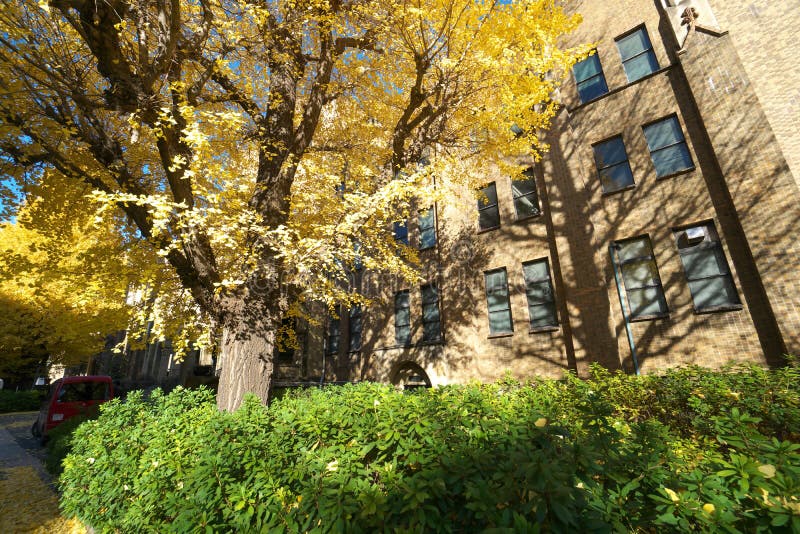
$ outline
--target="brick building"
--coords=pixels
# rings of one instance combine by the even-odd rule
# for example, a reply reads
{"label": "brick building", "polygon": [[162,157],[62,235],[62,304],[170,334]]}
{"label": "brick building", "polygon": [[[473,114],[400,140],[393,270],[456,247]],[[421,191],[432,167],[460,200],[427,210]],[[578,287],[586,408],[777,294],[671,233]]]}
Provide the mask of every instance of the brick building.
{"label": "brick building", "polygon": [[561,90],[562,109],[544,138],[551,148],[540,163],[532,164],[527,182],[491,176],[478,205],[466,210],[453,205],[434,207],[395,229],[397,239],[419,249],[427,281],[415,288],[363,275],[357,282],[376,291],[378,305],[367,310],[345,310],[322,329],[301,328],[301,349],[278,358],[278,380],[314,378],[436,384],[501,378],[507,370],[517,376],[558,376],[567,368],[581,372],[593,361],[613,369],[647,372],[682,364],[720,365],[735,359],[777,365],[785,353],[800,354],[800,253],[796,232],[800,221],[800,77],[792,52],[791,37],[800,24],[800,2],[697,0],[588,0],[566,2],[584,16],[574,42],[596,42],[596,54],[579,64]]}

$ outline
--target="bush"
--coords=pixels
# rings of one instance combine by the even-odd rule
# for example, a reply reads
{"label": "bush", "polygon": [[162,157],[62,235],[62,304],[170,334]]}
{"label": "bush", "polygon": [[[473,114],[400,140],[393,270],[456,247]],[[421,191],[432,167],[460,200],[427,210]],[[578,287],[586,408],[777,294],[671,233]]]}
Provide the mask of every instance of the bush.
{"label": "bush", "polygon": [[96,419],[98,414],[95,410],[92,414],[75,416],[65,421],[48,432],[46,443],[46,449],[45,468],[52,475],[57,476],[61,474],[63,470],[63,461],[72,449],[72,441],[75,430],[84,422],[91,419]]}
{"label": "bush", "polygon": [[42,393],[38,391],[18,391],[0,390],[0,413],[6,413],[30,411],[34,411],[39,410],[42,400]]}
{"label": "bush", "polygon": [[203,532],[208,531],[273,532],[469,532],[485,530],[574,532],[579,531],[800,531],[800,411],[797,368],[768,371],[748,367],[719,372],[693,368],[668,372],[664,377],[631,377],[595,369],[589,379],[540,380],[524,385],[508,379],[492,385],[451,386],[403,394],[383,385],[367,384],[291,392],[265,409],[251,396],[236,413],[217,412],[211,392],[178,389],[167,395],[155,392],[147,402],[136,392],[124,403],[114,400],[102,406],[100,419],[79,426],[61,480],[63,510],[102,532]]}

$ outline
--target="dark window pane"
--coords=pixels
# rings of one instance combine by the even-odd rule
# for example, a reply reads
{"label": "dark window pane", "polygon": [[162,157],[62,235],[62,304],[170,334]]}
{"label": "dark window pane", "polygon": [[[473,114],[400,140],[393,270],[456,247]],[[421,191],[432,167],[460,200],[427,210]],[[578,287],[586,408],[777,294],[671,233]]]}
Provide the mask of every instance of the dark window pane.
{"label": "dark window pane", "polygon": [[405,345],[410,343],[410,328],[407,324],[406,326],[396,326],[396,343],[399,345]]}
{"label": "dark window pane", "polygon": [[495,183],[491,183],[481,190],[481,197],[478,201],[478,207],[479,209],[487,207],[487,206],[496,205],[498,202]]}
{"label": "dark window pane", "polygon": [[396,242],[408,245],[408,230],[405,221],[401,222],[394,222],[394,238]]}
{"label": "dark window pane", "polygon": [[362,317],[360,307],[355,307],[350,310],[349,325],[349,350],[353,351],[361,349]]}
{"label": "dark window pane", "polygon": [[527,177],[523,180],[513,180],[511,185],[515,208],[516,215],[518,219],[533,216],[539,214],[538,198],[535,180],[532,174],[526,173]]}
{"label": "dark window pane", "polygon": [[616,137],[607,141],[594,145],[594,152],[596,164],[598,168],[604,168],[628,160],[627,155],[622,137]]}
{"label": "dark window pane", "polygon": [[629,303],[631,307],[631,316],[635,317],[651,315],[658,315],[668,312],[665,304],[660,286],[656,288],[630,289],[626,289]]}
{"label": "dark window pane", "polygon": [[530,324],[531,328],[535,328],[549,326],[557,326],[558,324],[556,317],[555,305],[552,301],[541,305],[529,306]]}
{"label": "dark window pane", "polygon": [[549,280],[545,280],[545,281],[528,284],[526,292],[529,304],[540,304],[546,302],[551,302],[553,299],[553,294],[551,285]]}
{"label": "dark window pane", "polygon": [[547,263],[543,261],[537,261],[523,264],[523,273],[526,281],[533,281],[549,279],[549,275],[547,265]]}
{"label": "dark window pane", "polygon": [[423,323],[423,341],[434,341],[440,339],[440,322],[438,321],[429,322]]}
{"label": "dark window pane", "polygon": [[595,99],[607,93],[608,89],[604,76],[601,74],[577,84],[580,100],[585,103]]}
{"label": "dark window pane", "polygon": [[608,193],[620,190],[630,186],[634,184],[633,176],[629,165],[626,160],[625,162],[600,170],[599,174],[602,186],[604,192]]}
{"label": "dark window pane", "polygon": [[648,51],[648,52],[624,62],[623,65],[625,71],[629,82],[633,82],[650,74],[658,70],[659,66],[655,56],[652,50]]}
{"label": "dark window pane", "polygon": [[434,213],[434,209],[429,209],[420,212],[419,217],[420,245],[420,249],[432,248],[436,243],[435,222]]}
{"label": "dark window pane", "polygon": [[575,64],[573,68],[574,74],[577,82],[581,82],[602,73],[602,71],[598,56],[595,52],[594,54],[588,57],[582,61]]}
{"label": "dark window pane", "polygon": [[479,215],[479,223],[481,229],[488,229],[498,227],[500,224],[499,212],[496,206],[492,209],[482,210]]}
{"label": "dark window pane", "polygon": [[408,307],[403,308],[397,308],[395,317],[396,325],[410,325],[410,311]]}
{"label": "dark window pane", "polygon": [[689,169],[693,167],[693,163],[687,147],[685,143],[680,144],[665,148],[659,150],[650,154],[656,170],[657,177],[666,176],[684,170]]}
{"label": "dark window pane", "polygon": [[688,280],[720,275],[728,273],[728,269],[727,262],[723,255],[722,250],[718,247],[711,248],[707,247],[702,248],[698,247],[694,250],[684,252],[681,257]]}
{"label": "dark window pane", "polygon": [[669,117],[667,119],[645,126],[643,130],[649,149],[653,151],[666,146],[675,144],[685,140],[679,123],[676,117]]}
{"label": "dark window pane", "polygon": [[651,48],[651,44],[648,36],[646,32],[643,27],[616,41],[622,60],[626,61],[635,56]]}
{"label": "dark window pane", "polygon": [[659,279],[655,264],[651,259],[648,259],[639,261],[628,263],[622,265],[622,274],[625,284],[626,289],[631,288],[629,289],[658,285]]}
{"label": "dark window pane", "polygon": [[499,333],[512,332],[511,323],[511,315],[510,310],[502,310],[504,311],[489,312],[489,321],[490,333],[494,334]]}
{"label": "dark window pane", "polygon": [[730,276],[721,276],[712,278],[693,281],[689,281],[689,286],[695,306],[698,309],[713,307],[734,305],[740,303],[738,296]]}
{"label": "dark window pane", "polygon": [[652,257],[652,252],[648,239],[635,239],[619,243],[619,259],[623,262],[637,258],[648,258]]}

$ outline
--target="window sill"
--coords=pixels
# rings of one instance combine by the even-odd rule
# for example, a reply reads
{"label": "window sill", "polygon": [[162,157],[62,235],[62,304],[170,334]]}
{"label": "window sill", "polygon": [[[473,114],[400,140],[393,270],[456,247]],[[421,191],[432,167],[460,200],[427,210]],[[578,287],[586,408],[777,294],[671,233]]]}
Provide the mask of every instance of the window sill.
{"label": "window sill", "polygon": [[540,218],[542,216],[541,209],[538,214],[531,215],[520,218],[516,218],[513,222],[515,224],[523,224],[531,221],[532,220]]}
{"label": "window sill", "polygon": [[636,188],[636,184],[635,183],[628,186],[618,189],[611,191],[604,191],[601,196],[606,197],[610,196],[626,191],[628,191],[632,190]]}
{"label": "window sill", "polygon": [[443,338],[437,340],[425,341],[419,341],[414,343],[389,345],[375,348],[374,351],[396,350],[417,348],[425,346],[444,346],[445,342]]}
{"label": "window sill", "polygon": [[641,316],[634,318],[630,318],[628,321],[632,323],[637,322],[642,322],[652,320],[664,319],[669,318],[669,312],[666,313]]}
{"label": "window sill", "polygon": [[499,333],[491,334],[486,337],[489,339],[495,339],[502,338],[511,337],[515,334],[512,330],[511,332],[503,332]]}
{"label": "window sill", "polygon": [[482,229],[479,228],[476,233],[479,234],[487,233],[498,229],[502,226],[500,225],[498,225],[493,227]]}
{"label": "window sill", "polygon": [[436,247],[435,243],[434,245],[422,248],[419,248],[418,251],[422,252],[427,251],[434,250]]}
{"label": "window sill", "polygon": [[733,304],[731,305],[726,305],[722,306],[710,307],[698,309],[699,308],[694,308],[694,312],[696,315],[700,315],[716,313],[734,311],[738,311],[743,309],[743,304]]}
{"label": "window sill", "polygon": [[560,331],[560,326],[545,326],[541,327],[530,328],[529,333],[534,334]]}
{"label": "window sill", "polygon": [[686,174],[688,174],[696,170],[696,165],[688,168],[684,169],[662,176],[657,176],[656,179],[658,181],[665,180]]}

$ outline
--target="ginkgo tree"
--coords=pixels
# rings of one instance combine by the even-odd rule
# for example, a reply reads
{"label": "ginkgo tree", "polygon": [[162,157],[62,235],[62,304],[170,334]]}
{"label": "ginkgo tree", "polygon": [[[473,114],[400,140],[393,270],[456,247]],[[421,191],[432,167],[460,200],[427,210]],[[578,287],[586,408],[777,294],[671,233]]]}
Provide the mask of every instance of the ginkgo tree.
{"label": "ginkgo tree", "polygon": [[164,302],[192,302],[196,324],[221,332],[219,408],[234,409],[247,391],[268,399],[276,331],[286,314],[303,314],[303,305],[313,301],[332,307],[364,301],[343,282],[356,261],[371,270],[416,276],[408,256],[395,246],[388,229],[416,205],[428,204],[443,195],[443,178],[432,188],[432,175],[445,178],[452,187],[478,189],[490,165],[520,173],[511,156],[541,150],[537,133],[547,126],[558,104],[551,97],[575,60],[587,53],[586,47],[564,49],[561,38],[580,22],[555,0],[5,0],[0,14],[0,150],[10,178],[40,180],[47,168],[90,186],[87,209],[116,210],[124,214],[132,230],[129,235],[148,243],[171,269],[175,289],[160,296]]}

